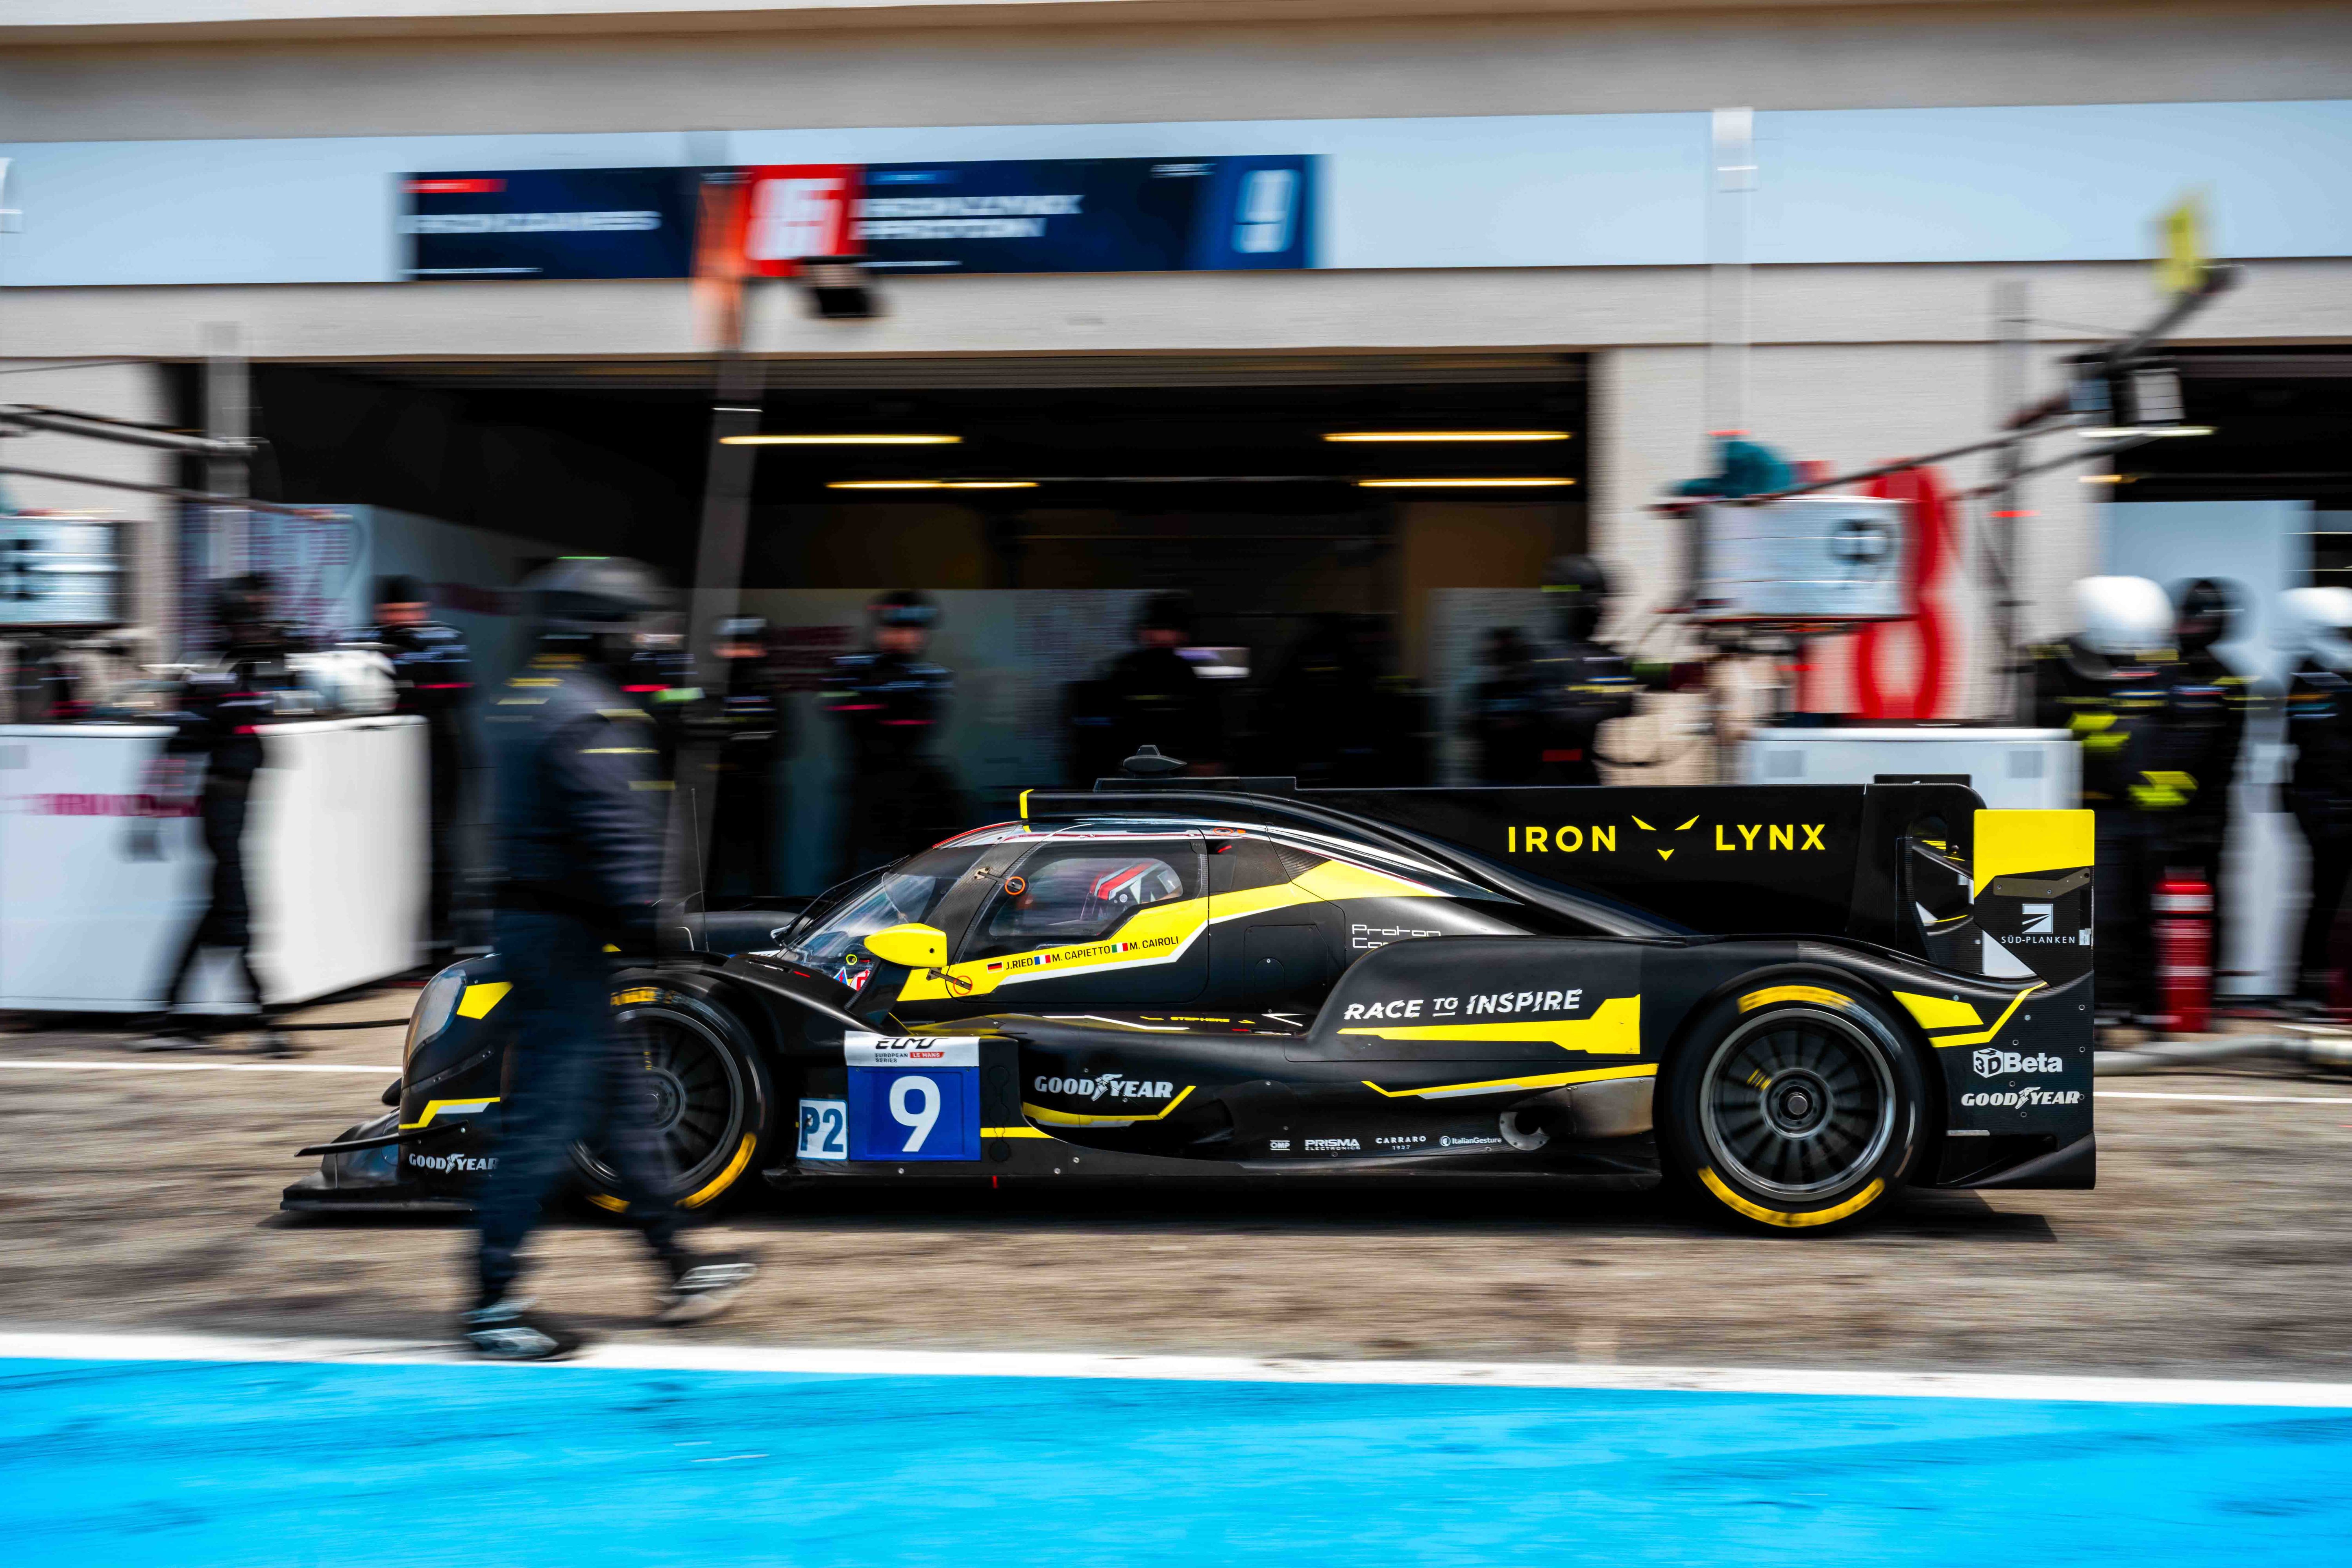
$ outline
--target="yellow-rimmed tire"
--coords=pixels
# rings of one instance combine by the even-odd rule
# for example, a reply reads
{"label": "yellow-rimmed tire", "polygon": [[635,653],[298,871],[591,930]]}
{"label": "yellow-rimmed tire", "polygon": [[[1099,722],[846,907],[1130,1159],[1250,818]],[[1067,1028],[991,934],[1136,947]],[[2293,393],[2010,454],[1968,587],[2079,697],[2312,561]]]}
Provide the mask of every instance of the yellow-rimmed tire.
{"label": "yellow-rimmed tire", "polygon": [[[756,1173],[767,1164],[775,1127],[775,1098],[768,1069],[748,1031],[727,1009],[708,1000],[667,988],[637,987],[614,994],[614,1024],[634,1048],[654,1130],[673,1174],[669,1194],[681,1207],[703,1209],[719,1205],[757,1185]],[[571,1160],[589,1202],[614,1213],[624,1210],[614,1171],[598,1151],[585,1143],[574,1145]]]}
{"label": "yellow-rimmed tire", "polygon": [[1812,1233],[1850,1226],[1890,1206],[1907,1181],[1924,1146],[1925,1081],[1907,1031],[1883,1003],[1834,976],[1773,974],[1742,985],[1696,1017],[1660,1073],[1656,1123],[1667,1172],[1704,1209],[1741,1226]]}

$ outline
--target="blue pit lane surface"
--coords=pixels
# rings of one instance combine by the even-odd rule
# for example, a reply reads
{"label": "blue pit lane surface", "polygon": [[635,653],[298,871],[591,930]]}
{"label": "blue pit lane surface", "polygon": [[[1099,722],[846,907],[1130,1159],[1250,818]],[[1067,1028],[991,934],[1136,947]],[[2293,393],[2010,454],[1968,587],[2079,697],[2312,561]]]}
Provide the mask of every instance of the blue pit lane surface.
{"label": "blue pit lane surface", "polygon": [[1098,1376],[957,1375],[273,1361],[0,1358],[0,1539],[16,1566],[126,1563],[198,1565],[789,1563],[800,1568],[992,1564],[1738,1563],[1743,1564],[2055,1563],[2343,1564],[2352,1530],[2352,1412],[2342,1396],[2295,1405],[1692,1391],[1685,1389]]}

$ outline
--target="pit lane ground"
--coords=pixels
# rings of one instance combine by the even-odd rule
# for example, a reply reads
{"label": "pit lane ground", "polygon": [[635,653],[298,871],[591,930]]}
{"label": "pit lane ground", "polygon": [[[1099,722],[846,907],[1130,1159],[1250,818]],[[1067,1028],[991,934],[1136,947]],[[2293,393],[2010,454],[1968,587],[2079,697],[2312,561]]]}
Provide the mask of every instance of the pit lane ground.
{"label": "pit lane ground", "polygon": [[[444,1221],[320,1224],[275,1214],[295,1148],[359,1120],[391,1073],[397,1032],[307,1035],[298,1071],[130,1057],[116,1038],[59,1030],[1,1037],[0,1328],[99,1336],[0,1346],[0,1513],[26,1562],[1191,1562],[1249,1552],[1412,1562],[1517,1561],[1604,1553],[1630,1561],[2224,1559],[2332,1562],[2352,1531],[2352,1411],[2315,1385],[2351,1384],[2352,1083],[2239,1075],[2105,1080],[2099,1191],[1927,1198],[1900,1221],[1848,1237],[1744,1237],[1701,1229],[1643,1196],[1569,1201],[1547,1189],[983,1190],[891,1194],[839,1191],[736,1211],[718,1226],[768,1265],[744,1310],[693,1334],[643,1330],[652,1286],[625,1235],[583,1220],[546,1237],[541,1294],[644,1364],[543,1369],[369,1365],[333,1345],[274,1363],[254,1344],[207,1338],[225,1361],[133,1336],[161,1332],[424,1342],[444,1337],[463,1280],[467,1233]],[[1323,1361],[1340,1383],[1121,1376],[963,1375],[910,1361],[844,1373],[720,1355],[722,1344]],[[2052,1398],[2053,1384],[1982,1384],[1957,1401],[1832,1383],[1686,1388],[1639,1370],[1657,1366],[2136,1374],[2292,1382],[2316,1408],[2252,1389],[2191,1406],[2133,1393]],[[1566,1367],[1550,1387],[1406,1382],[1402,1361],[1439,1358]],[[397,992],[311,1015],[382,1017],[405,1009]]]}

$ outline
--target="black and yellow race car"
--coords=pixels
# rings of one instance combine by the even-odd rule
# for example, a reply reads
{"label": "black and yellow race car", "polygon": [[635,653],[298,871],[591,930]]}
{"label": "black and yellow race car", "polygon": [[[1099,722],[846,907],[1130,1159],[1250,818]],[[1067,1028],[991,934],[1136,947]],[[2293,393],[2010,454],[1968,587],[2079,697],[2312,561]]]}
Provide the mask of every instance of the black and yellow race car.
{"label": "black and yellow race car", "polygon": [[[1966,785],[1299,791],[1285,780],[1108,780],[1091,792],[1029,792],[1017,820],[975,829],[821,897],[793,915],[751,910],[681,921],[678,955],[616,972],[612,1005],[642,1050],[646,1087],[687,1205],[713,1205],[766,1182],[1381,1175],[1558,1177],[1616,1186],[1671,1182],[1730,1219],[1810,1229],[1861,1219],[1914,1187],[2088,1187],[2093,1181],[2090,813],[1986,810]],[[285,1193],[290,1209],[458,1205],[498,1157],[506,984],[495,955],[446,969],[421,994],[388,1113],[317,1148],[321,1168]],[[595,1150],[574,1153],[585,1195],[614,1207]]]}

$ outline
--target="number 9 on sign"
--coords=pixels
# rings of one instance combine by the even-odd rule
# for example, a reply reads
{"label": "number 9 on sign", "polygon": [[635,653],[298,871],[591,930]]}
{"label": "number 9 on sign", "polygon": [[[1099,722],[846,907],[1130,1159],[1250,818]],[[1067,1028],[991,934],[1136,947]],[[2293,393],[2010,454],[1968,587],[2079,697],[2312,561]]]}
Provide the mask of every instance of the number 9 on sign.
{"label": "number 9 on sign", "polygon": [[914,1076],[898,1077],[888,1089],[889,1111],[896,1121],[910,1130],[899,1152],[910,1155],[919,1152],[939,1118],[941,1091],[932,1079]]}
{"label": "number 9 on sign", "polygon": [[851,1068],[849,1072],[849,1141],[851,1160],[884,1162],[976,1160],[980,1157],[978,1072],[975,1068],[947,1067],[911,1070],[898,1068]]}

